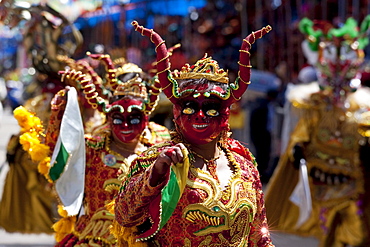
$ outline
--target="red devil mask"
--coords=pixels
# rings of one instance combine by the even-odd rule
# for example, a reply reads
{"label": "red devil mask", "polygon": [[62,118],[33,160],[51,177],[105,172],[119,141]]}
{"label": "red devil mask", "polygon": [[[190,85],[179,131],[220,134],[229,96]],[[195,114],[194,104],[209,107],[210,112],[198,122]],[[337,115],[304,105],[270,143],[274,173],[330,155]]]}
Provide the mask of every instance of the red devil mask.
{"label": "red devil mask", "polygon": [[146,127],[148,122],[148,116],[141,110],[143,103],[141,100],[125,98],[112,103],[112,107],[117,106],[117,110],[112,110],[108,115],[108,121],[112,130],[113,136],[119,140],[126,143],[139,141],[140,136]]}

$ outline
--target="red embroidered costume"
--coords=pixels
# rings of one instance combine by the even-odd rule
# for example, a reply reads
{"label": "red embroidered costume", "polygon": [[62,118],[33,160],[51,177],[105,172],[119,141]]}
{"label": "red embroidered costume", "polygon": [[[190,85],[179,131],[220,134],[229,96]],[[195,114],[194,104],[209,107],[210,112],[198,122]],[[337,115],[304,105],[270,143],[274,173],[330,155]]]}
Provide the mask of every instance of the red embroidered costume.
{"label": "red embroidered costume", "polygon": [[249,83],[250,75],[249,50],[255,39],[260,38],[270,30],[269,26],[244,39],[239,63],[241,67],[238,80],[232,85],[228,83],[227,73],[218,67],[218,63],[206,56],[193,66],[185,65],[181,71],[170,72],[168,54],[164,41],[153,31],[134,24],[136,30],[149,37],[156,46],[158,75],[163,91],[174,105],[174,119],[177,131],[171,134],[171,141],[157,145],[147,150],[132,163],[129,176],[123,183],[121,190],[115,201],[115,222],[113,232],[118,238],[120,246],[272,246],[266,219],[262,188],[255,160],[251,153],[237,141],[229,138],[228,118],[230,105],[241,97]]}
{"label": "red embroidered costume", "polygon": [[[154,82],[147,81],[140,68],[133,64],[125,63],[120,69],[115,69],[108,55],[94,55],[88,54],[94,58],[103,60],[107,66],[108,75],[105,87],[111,90],[112,94],[109,103],[93,84],[98,82],[95,78],[74,70],[63,72],[63,80],[72,79],[76,85],[80,85],[89,104],[106,115],[107,123],[96,129],[89,136],[85,135],[85,142],[86,164],[84,170],[83,201],[78,214],[74,215],[61,210],[64,217],[53,226],[57,233],[56,237],[58,242],[56,246],[115,246],[116,240],[109,231],[114,215],[106,211],[105,204],[113,199],[117,192],[122,180],[127,174],[131,161],[150,146],[169,140],[169,134],[166,128],[148,120],[149,115],[156,105],[159,91]],[[52,105],[52,114],[47,134],[47,143],[54,151],[57,136],[64,110],[68,108],[64,104],[66,100],[66,90],[62,90],[54,99]],[[52,165],[51,170],[60,164],[57,158],[57,163]],[[54,179],[50,177],[58,182],[60,178]],[[75,165],[71,162],[70,166]]]}

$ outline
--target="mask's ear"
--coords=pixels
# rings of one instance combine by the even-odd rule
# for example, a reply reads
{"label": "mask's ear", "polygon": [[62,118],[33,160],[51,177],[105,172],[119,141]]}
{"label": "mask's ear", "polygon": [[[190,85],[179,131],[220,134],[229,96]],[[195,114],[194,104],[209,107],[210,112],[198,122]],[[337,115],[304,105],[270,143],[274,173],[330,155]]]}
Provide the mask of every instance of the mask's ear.
{"label": "mask's ear", "polygon": [[149,123],[149,116],[144,114],[145,127],[147,127]]}
{"label": "mask's ear", "polygon": [[230,111],[230,107],[226,107],[224,112],[222,109],[221,114],[223,119],[222,119],[221,123],[220,128],[225,129],[229,129],[229,121]]}
{"label": "mask's ear", "polygon": [[111,114],[106,114],[105,117],[106,115],[106,120],[107,122],[111,122],[113,120]]}
{"label": "mask's ear", "polygon": [[180,116],[181,112],[181,106],[176,104],[177,105],[173,105],[173,111],[174,119],[176,122],[176,119]]}

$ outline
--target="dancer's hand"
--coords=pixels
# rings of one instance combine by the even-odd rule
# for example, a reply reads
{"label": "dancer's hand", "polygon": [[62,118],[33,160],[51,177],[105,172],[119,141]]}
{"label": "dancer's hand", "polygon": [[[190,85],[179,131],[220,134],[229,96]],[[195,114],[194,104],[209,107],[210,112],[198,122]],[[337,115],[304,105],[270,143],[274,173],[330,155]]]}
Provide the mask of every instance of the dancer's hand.
{"label": "dancer's hand", "polygon": [[58,109],[59,107],[67,102],[67,94],[71,87],[67,86],[65,88],[61,90],[57,93],[54,96],[51,102],[51,106],[53,110]]}
{"label": "dancer's hand", "polygon": [[181,143],[179,143],[174,146],[170,146],[162,150],[154,164],[150,181],[150,185],[152,186],[156,186],[162,179],[163,175],[167,172],[171,165],[183,162],[184,157],[182,151],[182,149],[186,149],[185,145]]}

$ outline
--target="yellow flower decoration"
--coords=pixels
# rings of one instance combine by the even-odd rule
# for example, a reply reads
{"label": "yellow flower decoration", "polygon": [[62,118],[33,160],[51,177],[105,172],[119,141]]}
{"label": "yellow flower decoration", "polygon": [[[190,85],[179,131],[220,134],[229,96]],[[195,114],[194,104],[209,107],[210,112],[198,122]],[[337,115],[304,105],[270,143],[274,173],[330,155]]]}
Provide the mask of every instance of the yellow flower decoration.
{"label": "yellow flower decoration", "polygon": [[50,179],[48,175],[50,167],[50,159],[51,161],[50,157],[47,157],[44,159],[40,162],[39,162],[38,166],[38,170],[40,174],[42,174],[47,178],[49,182],[52,182],[52,180]]}
{"label": "yellow flower decoration", "polygon": [[14,117],[17,119],[18,123],[21,128],[25,128],[25,122],[29,120],[28,119],[30,114],[23,106],[18,106],[13,112]]}
{"label": "yellow flower decoration", "polygon": [[50,166],[50,156],[49,158],[50,148],[46,145],[41,142],[41,136],[44,136],[44,128],[40,119],[32,113],[22,106],[18,106],[13,112],[13,114],[21,128],[20,143],[25,151],[28,152],[34,162],[39,162],[38,167],[39,172],[45,176],[49,181],[51,181],[48,175]]}
{"label": "yellow flower decoration", "polygon": [[39,144],[40,142],[40,141],[35,133],[31,132],[24,132],[20,137],[20,144],[22,144],[23,149],[28,152],[32,151],[31,147],[35,147],[34,146]]}
{"label": "yellow flower decoration", "polygon": [[33,144],[35,145],[31,146],[30,151],[31,159],[35,161],[41,162],[43,160],[49,155],[50,151],[49,145],[48,147],[47,145],[40,143],[35,143]]}
{"label": "yellow flower decoration", "polygon": [[28,111],[27,109],[22,106],[16,108],[13,112],[14,116],[17,120],[21,128],[21,132],[30,132],[34,131],[37,133],[42,132],[43,130],[42,124],[40,119],[33,114]]}

